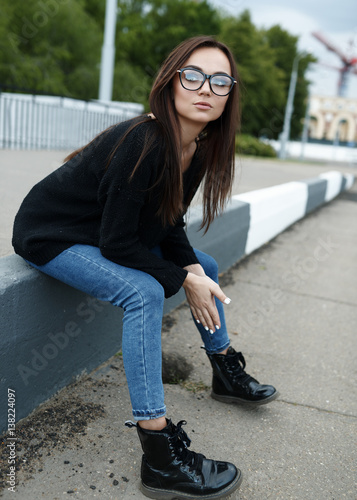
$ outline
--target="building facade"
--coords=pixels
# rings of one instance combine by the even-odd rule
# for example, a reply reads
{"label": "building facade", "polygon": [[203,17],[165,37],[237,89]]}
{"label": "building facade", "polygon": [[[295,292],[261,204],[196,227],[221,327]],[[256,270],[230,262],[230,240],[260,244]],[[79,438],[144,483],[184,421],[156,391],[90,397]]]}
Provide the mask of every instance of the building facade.
{"label": "building facade", "polygon": [[354,146],[357,142],[357,99],[338,97],[312,96],[310,100],[309,121],[309,137],[312,139],[346,143]]}

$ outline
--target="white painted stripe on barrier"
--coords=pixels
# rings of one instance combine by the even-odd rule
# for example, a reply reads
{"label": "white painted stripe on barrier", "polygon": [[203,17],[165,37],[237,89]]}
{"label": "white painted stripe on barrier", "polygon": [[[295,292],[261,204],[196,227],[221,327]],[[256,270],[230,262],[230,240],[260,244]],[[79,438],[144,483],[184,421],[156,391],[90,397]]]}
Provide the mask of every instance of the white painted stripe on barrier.
{"label": "white painted stripe on barrier", "polygon": [[327,180],[327,187],[325,197],[325,201],[327,202],[331,200],[337,196],[341,191],[343,176],[340,172],[336,171],[329,171],[331,172],[326,172],[319,175],[319,178]]}
{"label": "white painted stripe on barrier", "polygon": [[289,183],[253,191],[243,194],[233,196],[233,199],[245,202],[250,204],[250,225],[246,247],[246,254],[250,253],[264,244],[295,222],[305,216],[305,211],[308,195],[308,191],[306,183],[300,182],[289,182]]}

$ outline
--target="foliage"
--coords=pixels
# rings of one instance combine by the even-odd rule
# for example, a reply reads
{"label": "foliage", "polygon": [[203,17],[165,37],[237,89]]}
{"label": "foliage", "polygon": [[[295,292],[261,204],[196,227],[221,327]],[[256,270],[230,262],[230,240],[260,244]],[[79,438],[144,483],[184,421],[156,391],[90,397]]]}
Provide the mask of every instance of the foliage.
{"label": "foliage", "polygon": [[[277,25],[265,31],[257,29],[252,22],[248,10],[235,17],[219,13],[207,0],[118,0],[118,13],[116,39],[116,61],[114,75],[113,99],[120,101],[135,101],[147,105],[150,88],[161,63],[170,51],[185,38],[201,34],[215,35],[230,46],[235,56],[241,78],[242,132],[259,137],[277,138],[282,129],[285,108],[293,60],[297,53],[297,39]],[[106,0],[1,0],[0,13],[0,87],[22,88],[26,91],[62,95],[83,99],[94,99],[98,97],[100,63]],[[312,56],[304,56],[300,60],[291,131],[292,138],[299,135],[304,114],[308,83],[304,75]]]}
{"label": "foliage", "polygon": [[263,157],[275,157],[277,156],[276,152],[272,146],[261,141],[257,138],[246,134],[241,134],[236,136],[236,153],[240,155],[249,155]]}
{"label": "foliage", "polygon": [[119,0],[120,11],[117,26],[116,49],[118,57],[136,65],[143,69],[149,77],[153,78],[157,72],[160,65],[172,49],[185,39],[193,36],[205,34],[216,36],[219,32],[219,21],[216,11],[204,0],[197,2],[190,0]]}
{"label": "foliage", "polygon": [[[266,40],[275,53],[276,59],[276,66],[282,70],[284,74],[284,87],[286,98],[287,98],[292,68],[294,59],[298,54],[297,48],[298,38],[290,34],[277,25],[263,32]],[[309,64],[317,60],[310,54],[303,55],[299,54],[300,58],[298,64],[298,75],[294,101],[294,114],[292,115],[290,137],[298,137],[302,130],[303,125],[302,120],[305,114],[305,110],[309,83],[304,76]],[[268,138],[276,137],[276,135],[272,134]]]}
{"label": "foliage", "polygon": [[284,84],[284,73],[275,65],[275,53],[270,47],[260,31],[253,25],[248,11],[244,11],[238,18],[227,18],[223,20],[220,38],[230,47],[235,57],[242,82],[241,88],[242,94],[242,132],[257,136],[262,135],[262,128],[268,128],[276,110],[282,109],[285,103]]}
{"label": "foliage", "polygon": [[[277,138],[283,129],[284,116],[293,62],[298,53],[297,48],[298,38],[290,34],[279,26],[275,26],[267,30],[259,30],[253,24],[248,11],[244,11],[239,17],[223,19],[220,38],[232,49],[235,56],[242,82],[242,132],[259,137]],[[291,137],[297,137],[302,132],[302,119],[305,113],[305,103],[308,92],[308,83],[304,76],[309,63],[316,60],[310,55],[306,55],[299,60],[298,80],[296,90],[294,104],[294,113],[291,124]]]}
{"label": "foliage", "polygon": [[[0,83],[33,90],[40,92],[89,99],[97,94],[99,71],[98,65],[102,36],[101,30],[94,19],[85,11],[83,2],[76,0],[38,2],[34,0],[28,0],[24,2],[20,0],[2,0],[1,11],[7,11],[7,33],[3,39],[0,67]],[[1,20],[6,16],[1,15]]]}
{"label": "foliage", "polygon": [[147,107],[147,100],[151,87],[151,80],[143,70],[139,67],[134,66],[124,60],[116,62],[114,74],[113,100],[119,101],[140,103]]}

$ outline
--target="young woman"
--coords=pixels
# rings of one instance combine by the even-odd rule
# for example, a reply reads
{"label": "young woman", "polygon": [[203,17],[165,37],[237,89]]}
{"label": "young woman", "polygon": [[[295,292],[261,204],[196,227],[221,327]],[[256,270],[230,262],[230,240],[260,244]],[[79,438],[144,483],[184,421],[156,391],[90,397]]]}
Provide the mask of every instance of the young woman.
{"label": "young woman", "polygon": [[87,145],[66,158],[66,163],[35,186],[26,197],[15,219],[13,241],[15,251],[37,269],[95,297],[124,308],[122,351],[134,417],[138,433],[144,453],[141,472],[143,493],[152,498],[220,498],[233,492],[241,483],[241,473],[233,464],[206,459],[203,455],[188,450],[189,440],[182,428],[183,420],[176,425],[166,417],[161,370],[161,330],[164,298],[172,296],[183,286],[196,324],[213,368],[213,397],[221,401],[248,404],[265,404],[278,397],[274,387],[260,384],[244,372],[245,359],[231,347],[224,318],[223,304],[231,302],[218,285],[218,270],[214,259],[191,247],[186,235],[183,217],[199,185],[203,182],[204,212],[202,226],[207,228],[230,195],[234,169],[235,135],[239,120],[237,71],[230,49],[210,37],[194,37],[177,46],[164,63],[154,83],[150,97],[151,113],[110,127]]}

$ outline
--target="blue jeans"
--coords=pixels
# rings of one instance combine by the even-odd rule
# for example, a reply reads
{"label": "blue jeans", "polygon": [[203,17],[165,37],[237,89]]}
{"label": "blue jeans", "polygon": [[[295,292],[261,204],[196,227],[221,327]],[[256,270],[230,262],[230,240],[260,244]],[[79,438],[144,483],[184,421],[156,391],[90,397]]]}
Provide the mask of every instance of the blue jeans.
{"label": "blue jeans", "polygon": [[[161,335],[164,297],[164,289],[155,278],[144,272],[119,265],[103,257],[98,248],[86,245],[76,244],[60,254],[45,265],[37,266],[30,262],[32,266],[57,279],[100,300],[109,302],[124,309],[122,341],[122,349],[124,365],[131,401],[134,420],[148,420],[166,415],[162,377]],[[222,302],[216,299],[217,306],[221,322],[221,328],[212,334],[194,321],[200,333],[208,354],[223,351],[229,344]],[[215,259],[198,250],[194,251],[206,274],[218,283],[218,269]],[[158,255],[162,253],[158,247],[151,250]]]}

